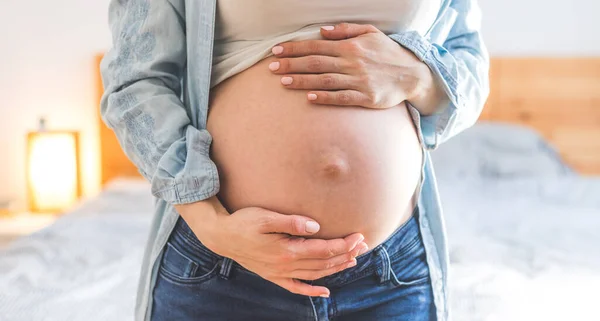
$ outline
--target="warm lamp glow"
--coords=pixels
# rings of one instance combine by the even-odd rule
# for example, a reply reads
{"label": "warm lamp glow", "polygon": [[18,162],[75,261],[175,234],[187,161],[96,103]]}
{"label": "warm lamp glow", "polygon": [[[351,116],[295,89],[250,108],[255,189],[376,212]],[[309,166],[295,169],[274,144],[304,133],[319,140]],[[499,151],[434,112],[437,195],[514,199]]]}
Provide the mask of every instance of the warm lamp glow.
{"label": "warm lamp glow", "polygon": [[40,132],[28,134],[28,185],[30,210],[40,212],[47,212],[60,211],[66,209],[74,204],[80,195],[80,189],[78,167],[78,137],[76,132]]}

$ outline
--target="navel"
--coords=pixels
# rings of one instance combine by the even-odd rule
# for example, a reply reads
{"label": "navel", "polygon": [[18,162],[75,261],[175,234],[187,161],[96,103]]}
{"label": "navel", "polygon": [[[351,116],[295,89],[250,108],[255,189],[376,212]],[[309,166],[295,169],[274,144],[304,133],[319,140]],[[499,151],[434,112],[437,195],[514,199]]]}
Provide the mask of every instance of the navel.
{"label": "navel", "polygon": [[319,176],[324,178],[333,180],[342,178],[348,176],[351,170],[348,157],[341,149],[337,148],[333,148],[330,150],[325,151],[319,154],[318,170]]}

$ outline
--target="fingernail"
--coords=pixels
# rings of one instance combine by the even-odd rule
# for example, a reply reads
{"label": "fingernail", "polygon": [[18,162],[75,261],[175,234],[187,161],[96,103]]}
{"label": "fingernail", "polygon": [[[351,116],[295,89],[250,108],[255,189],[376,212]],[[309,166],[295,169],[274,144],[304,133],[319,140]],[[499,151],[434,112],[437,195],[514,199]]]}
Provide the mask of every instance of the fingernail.
{"label": "fingernail", "polygon": [[353,267],[357,265],[357,263],[356,259],[353,259],[347,266],[347,268]]}
{"label": "fingernail", "polygon": [[361,255],[367,252],[369,247],[364,242],[363,245],[360,251],[359,250],[359,255]]}
{"label": "fingernail", "polygon": [[291,77],[282,77],[281,79],[281,83],[284,85],[288,85],[292,84],[293,80],[293,78]]}
{"label": "fingernail", "polygon": [[329,297],[329,294],[321,294],[320,297],[327,298]]}
{"label": "fingernail", "polygon": [[280,67],[280,63],[278,62],[273,62],[268,65],[270,66],[268,66],[271,71],[275,71],[279,69]]}
{"label": "fingernail", "polygon": [[329,31],[334,30],[334,26],[322,26],[321,28],[327,31]]}
{"label": "fingernail", "polygon": [[364,240],[364,236],[361,234],[359,238],[359,240],[357,244],[358,245]]}
{"label": "fingernail", "polygon": [[316,222],[312,221],[308,221],[307,223],[306,221],[305,229],[307,233],[315,233],[319,231],[320,227],[320,225]]}
{"label": "fingernail", "polygon": [[272,53],[276,55],[281,54],[283,51],[283,47],[281,46],[276,46],[272,48]]}
{"label": "fingernail", "polygon": [[308,96],[308,100],[315,100],[317,99],[317,95],[312,93],[309,93]]}

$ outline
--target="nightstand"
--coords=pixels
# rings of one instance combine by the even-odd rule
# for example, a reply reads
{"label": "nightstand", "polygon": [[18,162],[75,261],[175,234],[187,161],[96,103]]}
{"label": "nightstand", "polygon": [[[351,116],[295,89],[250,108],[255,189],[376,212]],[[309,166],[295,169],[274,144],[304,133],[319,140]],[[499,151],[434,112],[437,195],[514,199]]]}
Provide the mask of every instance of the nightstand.
{"label": "nightstand", "polygon": [[5,215],[0,215],[0,248],[2,248],[15,239],[22,236],[30,234],[50,225],[56,220],[58,216],[54,214],[40,214],[36,213],[34,214],[26,212],[22,213],[18,213]]}

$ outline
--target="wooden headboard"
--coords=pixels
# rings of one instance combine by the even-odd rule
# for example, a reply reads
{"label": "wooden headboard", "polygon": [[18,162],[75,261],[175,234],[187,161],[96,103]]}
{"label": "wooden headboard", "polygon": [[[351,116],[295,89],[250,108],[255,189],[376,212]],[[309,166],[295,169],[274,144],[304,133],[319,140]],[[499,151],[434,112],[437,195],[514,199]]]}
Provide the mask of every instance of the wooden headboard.
{"label": "wooden headboard", "polygon": [[565,161],[582,174],[600,174],[600,58],[496,58],[492,60],[490,74],[491,92],[485,109],[480,119],[521,124],[534,128],[556,147]]}
{"label": "wooden headboard", "polygon": [[[600,174],[600,58],[493,58],[491,62],[490,78],[491,90],[489,99],[480,119],[527,125],[537,130],[557,148],[567,163],[583,174]],[[140,176],[138,170],[125,156],[113,132],[100,121],[102,184],[118,176]],[[101,59],[99,54],[96,58],[96,71],[98,83],[98,101],[102,94],[102,85],[98,65]]]}
{"label": "wooden headboard", "polygon": [[[137,168],[129,160],[122,150],[122,149],[113,131],[104,124],[100,117],[100,113],[98,113],[100,132],[100,139],[101,175],[101,184],[103,185],[114,178],[121,177],[133,177],[140,178],[141,176]],[[103,55],[99,54],[95,59],[97,90],[97,96],[98,106],[103,93],[103,87],[100,72],[99,65]]]}

